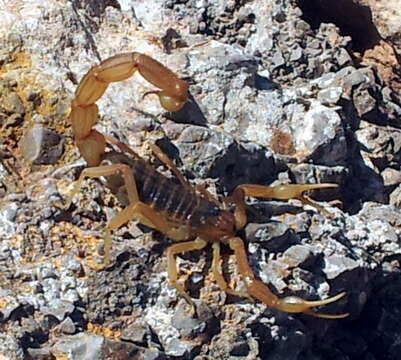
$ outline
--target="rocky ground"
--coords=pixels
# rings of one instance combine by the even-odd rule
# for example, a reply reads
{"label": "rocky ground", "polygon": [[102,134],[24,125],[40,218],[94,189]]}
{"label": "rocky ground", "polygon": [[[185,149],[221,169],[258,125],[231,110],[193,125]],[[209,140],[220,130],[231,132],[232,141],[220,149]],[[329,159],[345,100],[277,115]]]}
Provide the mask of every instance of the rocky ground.
{"label": "rocky ground", "polygon": [[[401,348],[400,260],[401,196],[401,95],[399,57],[401,46],[400,14],[396,1],[344,0],[340,1],[268,0],[189,1],[181,0],[77,0],[65,1],[15,0],[0,2],[0,257],[0,359],[180,359],[365,360],[398,359]],[[85,165],[75,147],[68,118],[71,98],[81,77],[91,66],[116,53],[139,51],[155,57],[190,83],[190,100],[178,114],[165,113],[154,96],[141,97],[153,87],[139,76],[111,86],[99,102],[101,116],[97,128],[120,139],[147,158],[146,141],[156,142],[174,161],[193,184],[203,183],[221,198],[242,183],[270,184],[331,182],[340,186],[311,195],[327,209],[328,215],[294,201],[283,202],[249,199],[249,223],[239,235],[245,240],[254,271],[278,296],[297,295],[307,299],[325,298],[346,290],[347,297],[319,311],[329,313],[350,313],[344,320],[323,320],[304,315],[291,315],[270,309],[264,304],[221,293],[210,274],[211,248],[179,257],[182,281],[197,304],[197,316],[192,315],[186,302],[168,285],[165,252],[172,242],[162,234],[132,222],[113,233],[112,266],[99,272],[92,266],[101,260],[102,231],[107,221],[122,208],[102,182],[88,179],[68,210],[62,204]],[[224,273],[235,287],[242,289],[232,252],[224,248]]]}

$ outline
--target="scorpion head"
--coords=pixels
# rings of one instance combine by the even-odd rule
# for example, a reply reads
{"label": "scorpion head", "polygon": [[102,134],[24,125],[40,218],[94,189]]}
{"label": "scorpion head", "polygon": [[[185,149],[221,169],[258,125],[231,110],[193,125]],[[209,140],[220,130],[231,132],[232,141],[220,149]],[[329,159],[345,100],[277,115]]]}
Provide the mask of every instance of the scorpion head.
{"label": "scorpion head", "polygon": [[230,235],[230,236],[234,235],[236,231],[235,224],[235,220],[234,216],[230,211],[224,210],[220,210],[220,212],[218,216],[214,218],[214,224],[216,228],[217,229],[224,235]]}
{"label": "scorpion head", "polygon": [[220,208],[212,202],[207,201],[202,204],[193,215],[191,219],[191,225],[202,238],[206,239],[219,241],[226,237],[231,237],[235,235],[236,229],[234,216],[231,212]]}

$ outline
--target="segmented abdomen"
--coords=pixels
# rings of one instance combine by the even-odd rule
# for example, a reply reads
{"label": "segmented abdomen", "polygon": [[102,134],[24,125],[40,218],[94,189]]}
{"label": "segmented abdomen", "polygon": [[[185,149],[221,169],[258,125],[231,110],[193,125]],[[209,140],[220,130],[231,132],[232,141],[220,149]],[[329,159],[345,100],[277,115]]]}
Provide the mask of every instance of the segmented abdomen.
{"label": "segmented abdomen", "polygon": [[133,169],[140,200],[151,206],[156,210],[161,212],[165,212],[169,218],[185,221],[190,218],[193,211],[197,206],[200,199],[198,197],[195,192],[191,191],[180,183],[177,183],[161,174],[155,170],[149,165],[143,161],[138,160]]}
{"label": "segmented abdomen", "polygon": [[[146,203],[159,212],[163,212],[165,216],[172,220],[176,220],[184,225],[197,211],[197,209],[207,207],[208,201],[201,198],[193,191],[188,187],[176,182],[172,179],[168,178],[161,174],[145,161],[139,158],[132,158],[120,153],[114,152],[110,152],[105,155],[105,160],[115,163],[122,163],[127,165],[132,169],[140,201]],[[128,198],[125,189],[124,183],[121,176],[113,176],[106,179],[110,188],[119,198],[124,205],[128,205]]]}

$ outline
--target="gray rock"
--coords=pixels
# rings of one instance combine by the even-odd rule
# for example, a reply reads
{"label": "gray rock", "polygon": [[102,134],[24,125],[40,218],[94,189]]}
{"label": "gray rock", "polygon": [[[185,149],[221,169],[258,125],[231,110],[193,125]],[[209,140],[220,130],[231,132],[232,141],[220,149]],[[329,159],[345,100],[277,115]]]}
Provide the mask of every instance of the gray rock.
{"label": "gray rock", "polygon": [[54,345],[52,349],[53,353],[58,354],[63,354],[69,356],[73,360],[88,360],[101,359],[102,349],[104,345],[105,339],[100,336],[92,334],[81,333],[79,334],[63,338],[59,342]]}
{"label": "gray rock", "polygon": [[192,126],[184,129],[177,141],[177,143],[181,156],[183,160],[197,176],[206,177],[210,174],[217,158],[224,155],[225,151],[234,144],[233,138],[229,136],[201,127]]}
{"label": "gray rock", "polygon": [[166,355],[174,357],[178,357],[182,356],[189,357],[193,357],[193,351],[197,348],[196,344],[193,343],[188,341],[182,340],[176,338],[172,338],[165,346],[165,351]]}
{"label": "gray rock", "polygon": [[5,360],[23,360],[25,357],[23,351],[18,343],[18,341],[12,336],[11,336],[4,333],[0,334],[0,357]]}
{"label": "gray rock", "polygon": [[295,267],[305,265],[305,264],[311,257],[313,255],[311,247],[304,245],[294,245],[286,250],[283,254],[283,262],[285,262],[288,266]]}
{"label": "gray rock", "polygon": [[145,342],[146,337],[150,336],[150,330],[146,324],[140,323],[136,323],[136,322],[132,324],[131,324],[124,328],[121,339],[122,338],[124,340],[133,342],[139,344],[141,344]]}
{"label": "gray rock", "polygon": [[354,269],[358,268],[358,262],[351,259],[333,255],[329,257],[325,258],[325,266],[323,270],[329,280],[336,278],[344,272],[351,271]]}
{"label": "gray rock", "polygon": [[52,356],[51,349],[47,347],[43,348],[28,348],[27,352],[31,358],[35,359],[36,360],[45,360],[51,358],[52,358]]}
{"label": "gray rock", "polygon": [[324,105],[333,105],[337,103],[340,99],[342,94],[342,88],[340,87],[333,87],[329,88],[326,88],[322,90],[318,93],[318,100]]}
{"label": "gray rock", "polygon": [[33,127],[29,128],[24,137],[21,144],[24,157],[26,160],[35,164],[53,164],[59,160],[63,152],[64,141],[63,141],[61,136],[47,129],[40,125],[34,125]]}
{"label": "gray rock", "polygon": [[305,159],[312,159],[315,164],[330,166],[341,164],[345,164],[346,159],[347,147],[344,131],[342,125],[341,119],[337,112],[332,109],[319,104],[312,104],[310,109],[301,117],[297,117],[298,123],[294,133],[296,147],[299,152],[307,155]]}
{"label": "gray rock", "polygon": [[385,168],[381,173],[382,178],[383,176],[383,185],[386,186],[390,186],[399,185],[401,182],[401,172],[395,169],[391,168]]}
{"label": "gray rock", "polygon": [[287,225],[282,223],[276,222],[269,223],[263,224],[258,224],[250,223],[246,226],[245,230],[246,238],[253,243],[259,243],[268,250],[273,252],[282,251],[292,244],[296,241],[296,236]]}
{"label": "gray rock", "polygon": [[70,317],[66,317],[58,326],[57,328],[62,332],[65,334],[71,335],[75,333],[76,331],[76,327],[73,321]]}
{"label": "gray rock", "polygon": [[206,324],[200,320],[192,317],[185,313],[182,308],[178,307],[177,308],[172,318],[172,324],[180,333],[182,337],[187,338],[193,338],[198,336],[206,330]]}
{"label": "gray rock", "polygon": [[23,103],[17,93],[13,92],[12,92],[5,96],[5,97],[2,102],[2,107],[4,111],[10,114],[14,114],[15,113],[19,115],[19,116],[23,116],[25,112],[25,111]]}
{"label": "gray rock", "polygon": [[2,294],[3,305],[0,312],[2,321],[7,321],[13,313],[15,311],[21,307],[22,305],[15,297],[13,293],[9,292],[4,292],[4,294]]}
{"label": "gray rock", "polygon": [[0,234],[8,235],[12,235],[15,231],[16,227],[15,223],[15,219],[17,214],[17,210],[19,206],[17,203],[8,203],[0,209]]}
{"label": "gray rock", "polygon": [[57,299],[52,300],[54,301],[49,302],[49,306],[41,306],[40,311],[45,315],[51,315],[58,319],[60,322],[65,319],[67,315],[71,314],[74,311],[75,307],[73,304],[66,301],[61,301]]}
{"label": "gray rock", "polygon": [[390,204],[398,208],[401,208],[401,185],[399,185],[390,195],[389,200]]}
{"label": "gray rock", "polygon": [[162,360],[166,359],[165,355],[163,353],[156,349],[146,349],[143,354],[143,360]]}

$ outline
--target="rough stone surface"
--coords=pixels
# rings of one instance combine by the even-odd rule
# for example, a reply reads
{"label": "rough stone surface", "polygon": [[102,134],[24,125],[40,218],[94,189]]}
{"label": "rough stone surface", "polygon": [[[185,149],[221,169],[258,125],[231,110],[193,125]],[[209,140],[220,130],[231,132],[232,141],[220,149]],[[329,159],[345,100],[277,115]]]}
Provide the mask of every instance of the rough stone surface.
{"label": "rough stone surface", "polygon": [[[11,359],[198,359],[291,359],[398,360],[401,313],[399,307],[400,280],[401,178],[401,112],[399,7],[396,1],[299,1],[281,0],[225,1],[171,0],[139,1],[128,0],[49,2],[23,0],[0,2],[0,264],[0,358]],[[211,248],[178,256],[179,278],[196,304],[196,314],[168,283],[166,249],[173,243],[164,235],[132,221],[113,232],[112,264],[104,270],[96,270],[102,259],[102,235],[107,222],[122,209],[118,201],[101,181],[87,179],[68,210],[61,206],[85,165],[78,152],[68,118],[70,103],[78,82],[91,66],[110,56],[131,51],[146,53],[164,64],[190,83],[190,99],[178,113],[165,113],[154,95],[142,96],[155,88],[137,74],[129,80],[112,84],[98,102],[100,115],[96,128],[125,142],[164,174],[171,173],[146,150],[146,141],[156,143],[176,164],[192,185],[204,185],[219,201],[239,184],[250,183],[273,186],[290,183],[330,183],[339,185],[308,194],[322,206],[321,211],[298,200],[246,199],[247,225],[237,235],[244,239],[253,271],[279,297],[296,295],[311,301],[344,292],[348,294],[335,303],[317,309],[324,314],[350,313],[345,320],[321,320],[305,314],[286,314],[257,301],[221,291],[209,271],[212,261]],[[222,271],[230,286],[240,295],[247,295],[233,252],[222,244]]]}
{"label": "rough stone surface", "polygon": [[401,13],[399,6],[398,7],[399,3],[395,0],[391,0],[384,2],[378,2],[371,0],[364,0],[360,1],[356,1],[356,3],[360,3],[361,5],[368,6],[372,14],[372,19],[380,34],[383,39],[390,40],[400,49],[401,47],[401,29],[400,25]]}

